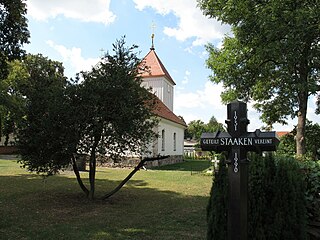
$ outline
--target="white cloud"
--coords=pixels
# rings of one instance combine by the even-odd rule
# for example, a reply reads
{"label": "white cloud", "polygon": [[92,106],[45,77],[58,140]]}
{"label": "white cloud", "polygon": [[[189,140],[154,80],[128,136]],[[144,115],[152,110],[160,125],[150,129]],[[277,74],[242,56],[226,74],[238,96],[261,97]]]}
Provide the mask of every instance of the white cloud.
{"label": "white cloud", "polygon": [[90,0],[92,1],[84,0],[55,0],[51,1],[37,0],[28,0],[27,3],[28,11],[28,15],[35,19],[40,21],[44,21],[50,18],[54,18],[59,15],[63,15],[67,18],[77,19],[86,22],[95,22],[102,23],[106,25],[111,23],[115,21],[116,16],[110,10],[110,0]]}
{"label": "white cloud", "polygon": [[[222,84],[215,84],[209,81],[207,81],[204,86],[200,89],[192,92],[185,92],[182,90],[175,91],[174,112],[177,114],[183,116],[186,122],[188,123],[193,120],[201,120],[206,123],[214,115],[219,122],[224,124],[225,120],[227,117],[227,105],[222,104],[221,100],[220,95],[223,90]],[[257,112],[253,107],[253,103],[247,103],[248,115],[248,119],[250,120],[250,124],[248,126],[248,131],[253,131],[260,128],[265,125],[260,119],[261,113]],[[288,125],[274,124],[274,130],[279,131],[290,131],[294,128],[292,127],[297,124],[297,119],[292,119],[288,118]],[[315,99],[310,98],[308,110],[308,119],[314,122],[319,122],[319,115],[314,114],[314,103]]]}
{"label": "white cloud", "polygon": [[[197,120],[199,119],[205,122],[214,115],[219,122],[224,122],[225,118],[225,112],[226,106],[221,103],[220,95],[223,89],[221,84],[214,84],[208,80],[203,87],[203,89],[197,90],[193,92],[189,92],[177,91],[175,95],[174,106],[176,112],[183,116],[187,123],[193,120]],[[206,116],[206,119],[202,119],[198,116]]]}
{"label": "white cloud", "polygon": [[186,70],[185,73],[184,79],[182,81],[183,86],[184,85],[188,83],[189,81],[189,77],[191,73],[189,72],[191,71]]}
{"label": "white cloud", "polygon": [[64,64],[65,65],[67,64],[71,66],[74,73],[77,73],[81,71],[86,71],[91,70],[92,66],[93,66],[98,63],[100,59],[96,58],[86,58],[88,59],[83,58],[81,49],[79,48],[73,47],[69,49],[62,45],[55,44],[53,41],[49,40],[46,43],[51,47],[57,51],[61,56]]}
{"label": "white cloud", "polygon": [[226,25],[221,25],[221,23],[214,19],[210,19],[204,16],[201,11],[197,6],[197,0],[177,0],[173,1],[167,0],[160,1],[156,0],[134,0],[137,9],[141,11],[145,8],[149,7],[155,9],[158,14],[165,15],[172,13],[179,19],[178,28],[164,27],[164,33],[169,36],[174,37],[178,40],[184,41],[190,38],[195,38],[192,44],[194,46],[198,46],[214,40],[219,40],[220,42],[226,33],[230,32],[230,28]]}

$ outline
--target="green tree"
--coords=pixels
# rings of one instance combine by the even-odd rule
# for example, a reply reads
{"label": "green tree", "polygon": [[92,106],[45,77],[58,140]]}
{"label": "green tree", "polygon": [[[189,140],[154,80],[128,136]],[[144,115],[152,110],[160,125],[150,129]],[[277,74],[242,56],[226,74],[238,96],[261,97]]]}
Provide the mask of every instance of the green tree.
{"label": "green tree", "polygon": [[225,131],[225,129],[222,123],[219,123],[213,115],[207,124],[200,120],[195,120],[191,121],[188,125],[188,127],[185,132],[185,138],[191,138],[195,140],[200,140],[201,134],[205,132],[212,132],[221,131]]}
{"label": "green tree", "polygon": [[215,117],[213,116],[212,116],[208,123],[206,125],[206,132],[212,132],[221,131],[225,131],[225,129],[222,123],[219,123]]}
{"label": "green tree", "polygon": [[186,131],[186,137],[188,136],[192,138],[192,139],[199,140],[203,132],[206,132],[206,125],[203,121],[199,120],[192,120],[188,125],[188,127]]}
{"label": "green tree", "polygon": [[[107,53],[91,71],[81,73],[74,82],[68,82],[64,76],[61,63],[55,62],[41,56],[30,57],[25,62],[30,75],[29,82],[24,90],[27,101],[27,110],[26,119],[18,135],[22,158],[22,162],[29,170],[49,175],[54,174],[70,163],[72,163],[80,187],[90,199],[94,199],[95,187],[96,161],[98,155],[104,157],[120,160],[128,153],[143,153],[147,152],[147,146],[156,134],[153,130],[158,121],[152,112],[155,102],[154,95],[140,85],[142,80],[139,74],[143,67],[135,52],[137,46],[125,47],[125,41],[123,37],[113,45],[114,55]],[[89,188],[85,186],[77,169],[75,157],[76,154],[89,154]]]}
{"label": "green tree", "polygon": [[[313,160],[319,160],[320,158],[320,126],[317,122],[315,124],[310,121],[307,120],[306,125],[306,132],[305,136],[306,140],[306,157],[310,158]],[[295,139],[297,132],[297,127],[296,127],[288,134],[284,135],[281,139],[277,154],[282,154],[294,156],[294,150],[296,147],[296,143],[294,139]]]}
{"label": "green tree", "polygon": [[27,82],[28,74],[24,65],[20,60],[15,60],[8,63],[9,73],[0,85],[1,91],[7,93],[6,100],[0,107],[0,112],[1,132],[4,137],[5,135],[5,140],[4,145],[8,144],[9,135],[15,133],[22,119],[25,114],[26,100],[24,96],[21,91]]}
{"label": "green tree", "polygon": [[18,143],[23,164],[28,170],[43,174],[51,175],[56,173],[63,167],[68,165],[70,160],[66,151],[68,150],[65,145],[65,141],[68,131],[64,121],[65,117],[65,89],[67,81],[63,73],[63,67],[61,63],[49,59],[39,54],[40,55],[28,55],[23,62],[25,66],[28,76],[24,85],[20,89],[21,93],[26,97],[26,104],[25,117],[21,122],[17,133]]}
{"label": "green tree", "polygon": [[320,1],[315,1],[281,0],[263,1],[253,1],[245,0],[241,1],[231,0],[198,0],[199,5],[205,15],[210,17],[214,17],[232,26],[233,37],[225,37],[222,49],[217,49],[211,43],[206,47],[210,54],[207,64],[213,71],[212,80],[217,83],[222,82],[226,90],[222,95],[223,102],[227,102],[237,99],[247,101],[252,100],[256,101],[255,107],[262,112],[262,120],[269,126],[276,122],[285,123],[288,116],[298,118],[296,140],[296,152],[299,157],[306,153],[305,131],[308,96],[319,94],[320,44]]}
{"label": "green tree", "polygon": [[26,3],[22,0],[0,0],[0,64],[0,79],[4,79],[8,73],[7,65],[9,61],[16,59],[20,59],[24,55],[25,51],[21,48],[24,43],[28,43],[29,33],[27,28],[26,9]]}
{"label": "green tree", "polygon": [[20,116],[17,116],[19,104],[17,101],[20,101],[13,95],[12,90],[15,88],[9,84],[8,75],[12,67],[10,62],[16,59],[21,59],[25,54],[25,50],[22,49],[23,44],[28,43],[29,34],[26,16],[26,5],[23,0],[0,0],[0,115],[0,137],[4,133],[6,136],[14,130],[14,122]]}
{"label": "green tree", "polygon": [[155,137],[155,133],[153,129],[157,124],[157,120],[152,112],[155,102],[155,98],[148,90],[141,86],[142,79],[139,74],[142,69],[141,61],[134,52],[137,46],[125,47],[125,38],[116,41],[113,47],[114,55],[107,53],[98,64],[89,72],[81,73],[84,82],[81,85],[79,94],[81,98],[79,106],[81,106],[81,113],[77,116],[81,119],[82,125],[82,137],[78,147],[85,153],[90,153],[90,170],[89,174],[90,184],[89,198],[93,198],[95,189],[96,155],[100,155],[117,160],[121,160],[128,151],[134,153],[143,153],[147,148],[147,144]]}

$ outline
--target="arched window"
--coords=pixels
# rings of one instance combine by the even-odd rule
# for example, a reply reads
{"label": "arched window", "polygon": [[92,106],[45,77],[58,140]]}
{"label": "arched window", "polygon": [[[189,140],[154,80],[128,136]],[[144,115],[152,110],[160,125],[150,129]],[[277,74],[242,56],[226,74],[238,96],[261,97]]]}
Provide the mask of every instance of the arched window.
{"label": "arched window", "polygon": [[161,135],[162,141],[161,150],[164,151],[165,151],[165,131],[163,128]]}
{"label": "arched window", "polygon": [[173,150],[176,151],[176,133],[174,133],[173,136]]}

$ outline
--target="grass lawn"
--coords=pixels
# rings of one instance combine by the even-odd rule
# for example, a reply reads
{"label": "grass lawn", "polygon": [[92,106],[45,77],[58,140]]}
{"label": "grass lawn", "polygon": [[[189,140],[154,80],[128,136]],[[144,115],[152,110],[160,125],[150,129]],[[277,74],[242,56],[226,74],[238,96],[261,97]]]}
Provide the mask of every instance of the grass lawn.
{"label": "grass lawn", "polygon": [[[50,177],[44,181],[41,177],[35,174],[31,174],[20,168],[16,161],[6,160],[0,160],[0,239],[10,239],[14,240],[27,239],[104,239],[127,240],[164,239],[184,240],[193,239],[197,240],[206,239],[206,208],[213,177],[197,174],[191,175],[191,169],[204,169],[207,163],[200,161],[188,161],[182,164],[169,167],[137,172],[131,180],[117,193],[106,201],[96,200],[92,202],[87,200],[81,191],[72,172],[67,171],[57,176]],[[98,168],[96,184],[96,194],[97,198],[115,187],[132,170],[122,169]],[[88,173],[83,172],[82,176],[87,178]]]}

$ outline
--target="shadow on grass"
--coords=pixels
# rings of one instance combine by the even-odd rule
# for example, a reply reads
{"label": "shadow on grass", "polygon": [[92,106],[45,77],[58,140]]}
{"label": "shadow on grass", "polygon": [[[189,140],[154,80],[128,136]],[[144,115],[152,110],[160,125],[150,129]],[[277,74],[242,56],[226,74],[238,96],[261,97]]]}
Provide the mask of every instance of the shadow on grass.
{"label": "shadow on grass", "polygon": [[209,160],[186,160],[182,162],[170,165],[166,165],[152,168],[152,169],[159,170],[170,170],[175,171],[173,170],[180,171],[203,171],[213,166]]}
{"label": "shadow on grass", "polygon": [[[0,231],[1,239],[114,239],[118,240],[125,239],[176,239],[193,239],[197,240],[206,238],[206,208],[208,197],[183,195],[172,191],[161,191],[150,187],[147,181],[141,180],[130,180],[126,186],[110,199],[105,201],[98,200],[90,201],[83,195],[75,179],[67,176],[55,176],[45,181],[36,175],[24,174],[15,176],[0,176],[0,202],[1,206]],[[117,185],[121,181],[115,181],[96,179],[96,187],[102,192],[97,192],[98,197]]]}

